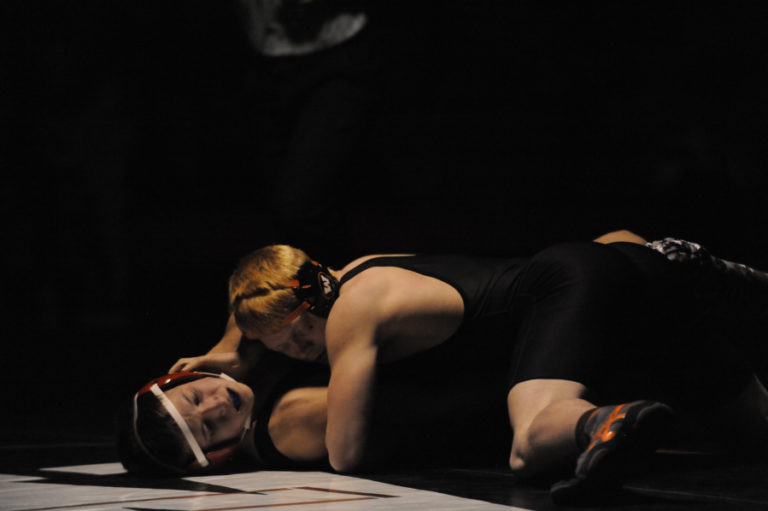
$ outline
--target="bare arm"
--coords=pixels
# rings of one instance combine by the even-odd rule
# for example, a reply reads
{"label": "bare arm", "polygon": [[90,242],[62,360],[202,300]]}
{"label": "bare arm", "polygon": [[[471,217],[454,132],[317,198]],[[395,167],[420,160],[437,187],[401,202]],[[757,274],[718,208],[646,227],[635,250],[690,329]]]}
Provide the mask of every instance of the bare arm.
{"label": "bare arm", "polygon": [[326,345],[331,372],[328,388],[327,408],[328,412],[325,442],[331,467],[340,472],[350,472],[361,464],[366,447],[378,351],[375,339],[381,313],[381,303],[386,301],[380,289],[373,293],[366,285],[366,293],[342,295],[336,302],[326,325]]}
{"label": "bare arm", "polygon": [[169,373],[202,369],[225,372],[236,379],[242,379],[261,357],[265,349],[261,343],[257,341],[244,340],[242,333],[235,323],[234,316],[230,314],[223,336],[209,352],[202,356],[179,358],[169,370]]}
{"label": "bare arm", "polygon": [[234,318],[234,314],[230,314],[225,328],[225,332],[219,342],[207,353],[237,352],[242,340],[243,335],[236,323]]}
{"label": "bare arm", "polygon": [[270,415],[268,429],[270,438],[275,447],[279,452],[293,461],[302,462],[312,462],[327,458],[327,450],[325,444],[325,439],[327,416],[327,387],[305,387],[290,390],[279,399]]}
{"label": "bare arm", "polygon": [[377,351],[372,342],[351,341],[340,351],[331,355],[331,376],[328,388],[328,415],[326,435],[326,445],[331,466],[339,472],[348,472],[357,468],[362,461],[366,446],[376,365]]}

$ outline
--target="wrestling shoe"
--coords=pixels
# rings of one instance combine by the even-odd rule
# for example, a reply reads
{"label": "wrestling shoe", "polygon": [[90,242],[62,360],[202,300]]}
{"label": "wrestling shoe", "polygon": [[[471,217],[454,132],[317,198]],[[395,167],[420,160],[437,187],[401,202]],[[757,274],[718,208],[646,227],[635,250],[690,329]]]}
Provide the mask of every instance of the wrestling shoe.
{"label": "wrestling shoe", "polygon": [[577,439],[582,438],[582,444],[588,444],[577,460],[574,477],[556,483],[551,487],[550,494],[555,504],[583,504],[603,500],[622,485],[626,476],[647,464],[660,441],[669,430],[673,413],[671,408],[662,403],[650,401],[639,401],[615,406],[600,407],[585,415],[585,421],[579,421],[577,428]]}

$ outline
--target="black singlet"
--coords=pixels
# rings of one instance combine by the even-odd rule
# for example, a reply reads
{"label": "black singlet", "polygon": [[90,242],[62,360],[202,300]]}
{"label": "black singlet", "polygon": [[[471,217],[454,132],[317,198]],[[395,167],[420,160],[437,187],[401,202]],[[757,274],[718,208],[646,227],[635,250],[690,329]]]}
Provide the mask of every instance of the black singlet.
{"label": "black singlet", "polygon": [[[465,303],[465,321],[455,336],[442,344],[455,347],[448,357],[458,359],[470,370],[500,370],[500,360],[507,367],[507,389],[522,381],[540,378],[573,380],[585,384],[596,400],[659,396],[696,407],[699,401],[720,395],[726,399],[743,386],[748,371],[741,356],[721,339],[712,339],[711,311],[724,308],[715,295],[702,292],[695,283],[698,277],[646,247],[627,243],[604,245],[586,242],[554,245],[529,258],[504,259],[438,255],[388,256],[373,258],[348,271],[341,280],[341,285],[368,268],[385,266],[398,267],[442,280],[457,289]],[[726,381],[713,379],[712,374],[720,374]]]}

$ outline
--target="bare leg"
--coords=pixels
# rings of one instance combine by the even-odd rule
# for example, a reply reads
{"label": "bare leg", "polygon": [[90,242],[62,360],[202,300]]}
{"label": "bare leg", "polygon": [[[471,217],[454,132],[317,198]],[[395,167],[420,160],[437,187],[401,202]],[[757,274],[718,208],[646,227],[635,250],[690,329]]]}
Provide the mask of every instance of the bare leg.
{"label": "bare leg", "polygon": [[544,379],[535,379],[519,383],[512,388],[508,395],[508,406],[510,421],[514,434],[509,464],[514,473],[524,477],[536,475],[560,468],[575,461],[579,453],[575,437],[576,424],[581,416],[596,405],[583,399],[587,389],[579,383],[566,380]]}
{"label": "bare leg", "polygon": [[594,239],[593,241],[603,244],[608,244],[618,242],[628,242],[643,245],[647,243],[647,240],[632,232],[627,230],[620,230],[618,231],[614,231],[604,234],[599,237]]}
{"label": "bare leg", "polygon": [[587,388],[574,381],[537,379],[519,383],[508,393],[508,405],[511,423],[514,430],[513,444],[510,456],[510,466],[514,473],[524,477],[538,475],[575,464],[574,476],[552,485],[551,494],[555,503],[568,504],[588,503],[604,498],[620,486],[631,469],[640,468],[656,448],[657,442],[668,426],[673,411],[664,404],[650,401],[639,401],[597,408],[584,398]]}

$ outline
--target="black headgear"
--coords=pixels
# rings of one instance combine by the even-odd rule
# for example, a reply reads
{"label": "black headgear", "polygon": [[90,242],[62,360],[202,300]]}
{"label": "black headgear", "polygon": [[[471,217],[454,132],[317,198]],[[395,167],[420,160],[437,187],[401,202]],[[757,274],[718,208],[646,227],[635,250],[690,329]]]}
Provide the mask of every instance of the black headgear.
{"label": "black headgear", "polygon": [[339,282],[324,265],[311,260],[306,262],[300,267],[295,280],[287,282],[286,287],[292,289],[301,303],[298,308],[293,311],[284,319],[283,324],[287,324],[306,310],[320,317],[327,318],[339,292]]}

